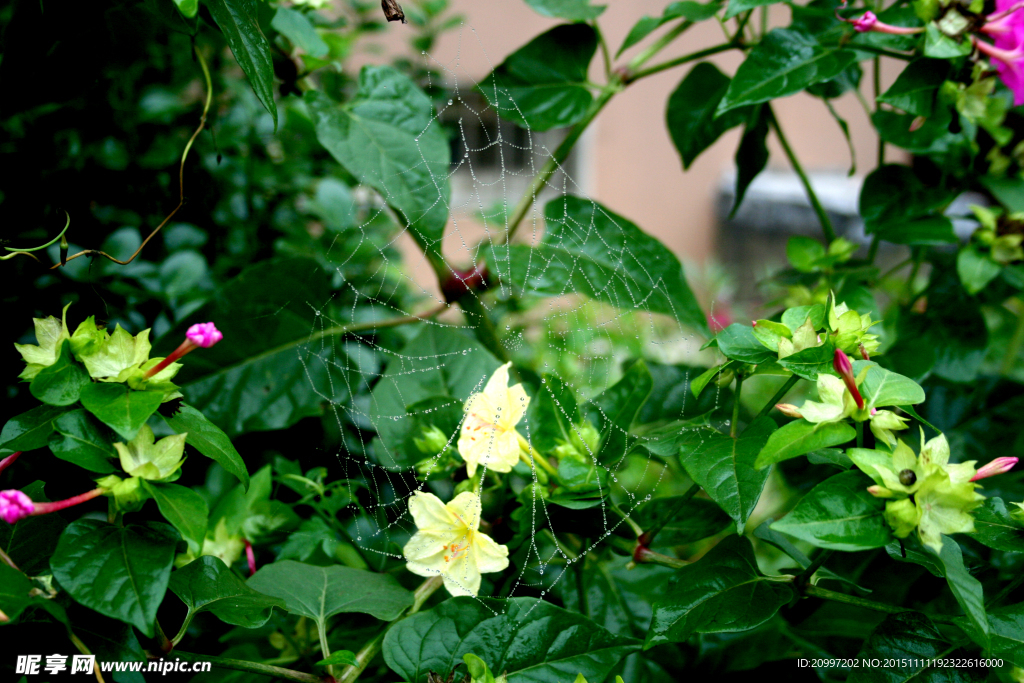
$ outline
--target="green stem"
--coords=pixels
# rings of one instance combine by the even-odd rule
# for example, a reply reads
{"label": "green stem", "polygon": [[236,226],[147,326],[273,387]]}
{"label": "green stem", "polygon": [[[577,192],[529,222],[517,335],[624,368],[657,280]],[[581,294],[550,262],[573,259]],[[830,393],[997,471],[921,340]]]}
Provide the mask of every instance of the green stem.
{"label": "green stem", "polygon": [[[856,45],[857,50],[891,58],[898,59],[905,61],[911,61],[915,58],[915,54],[904,53],[861,43]],[[837,47],[837,44],[832,44],[820,43],[824,47]]]}
{"label": "green stem", "polygon": [[633,554],[634,561],[638,563],[651,563],[674,568],[683,568],[692,564],[692,562],[675,558],[655,552],[644,546],[638,546]]}
{"label": "green stem", "polygon": [[922,262],[924,253],[924,247],[919,247],[915,250],[913,267],[910,275],[906,283],[906,297],[909,304],[912,300],[914,295],[914,284]]}
{"label": "green stem", "polygon": [[682,511],[686,504],[702,489],[694,482],[679,498],[679,500],[670,512],[662,517],[659,522],[649,528],[639,535],[638,542],[645,546],[649,546],[659,532]]}
{"label": "green stem", "polygon": [[[872,610],[892,614],[915,611],[906,608],[865,599],[826,589],[813,585],[809,585],[804,588],[805,595],[861,607]],[[945,615],[929,614],[928,618],[937,623],[954,624],[954,617]]]}
{"label": "green stem", "polygon": [[167,637],[158,621],[154,620],[155,633],[160,649],[163,654],[169,654],[173,649],[174,645]]}
{"label": "green stem", "polygon": [[459,300],[459,304],[466,316],[468,323],[472,323],[474,333],[479,342],[503,363],[510,361],[507,351],[501,343],[496,329],[481,299],[472,292],[468,292]]}
{"label": "green stem", "polygon": [[812,187],[808,178],[782,130],[770,104],[766,104],[769,122],[773,129],[791,165],[803,184],[809,200],[821,224],[825,236],[826,242],[830,243],[836,239],[836,234],[830,219]]}
{"label": "green stem", "polygon": [[793,375],[788,379],[759,412],[756,416],[755,420],[768,414],[773,407],[782,400],[785,396],[800,379],[798,375]]}
{"label": "green stem", "polygon": [[[442,304],[419,315],[411,315],[370,322],[333,326],[310,335],[307,341],[315,341],[325,337],[342,335],[366,331],[374,331],[422,321],[434,317],[450,307],[446,304]],[[276,348],[272,352],[277,352]]]}
{"label": "green stem", "polygon": [[171,641],[172,648],[178,645],[185,636],[188,628],[193,618],[194,614],[190,609],[187,613],[182,625],[177,634]]}
{"label": "green stem", "polygon": [[803,580],[809,580],[813,575],[831,556],[835,552],[832,550],[822,550],[814,559],[809,566],[802,571],[798,577],[798,581]]}
{"label": "green stem", "polygon": [[636,71],[644,64],[692,26],[693,22],[685,20],[675,26],[669,31],[633,58],[626,67],[631,74]]}
{"label": "green stem", "polygon": [[527,464],[531,464],[534,468],[538,463],[549,475],[557,477],[558,471],[548,462],[546,458],[539,453],[522,435],[517,432],[521,449],[530,454],[530,459],[526,460]]}
{"label": "green stem", "polygon": [[995,596],[988,601],[985,606],[986,609],[991,609],[996,607],[1024,582],[1024,573],[1019,573],[1016,577]]}
{"label": "green stem", "polygon": [[[322,659],[326,659],[330,657],[330,652],[327,637],[327,630],[326,619],[323,624],[318,624],[318,633],[321,651],[322,653]],[[334,666],[329,664],[326,668],[329,675],[333,678],[334,676]]]}
{"label": "green stem", "polygon": [[[875,106],[876,112],[878,98],[881,93],[881,58],[877,55],[873,60],[873,87]],[[879,133],[877,153],[877,166],[883,166],[885,157],[885,141]]]}
{"label": "green stem", "polygon": [[1024,345],[1024,310],[1019,310],[1018,314],[1016,327],[1002,359],[1000,371],[1001,375],[1007,375],[1015,368],[1022,345]]}
{"label": "green stem", "polygon": [[740,47],[740,42],[735,40],[685,55],[634,72],[630,72],[628,82],[631,83],[637,80],[692,61],[697,60],[736,48]]}
{"label": "green stem", "polygon": [[[66,224],[60,233],[47,243],[37,247],[24,249],[20,249],[8,247],[3,247],[8,251],[16,253],[27,253],[41,250],[46,248],[60,240],[65,234],[70,224],[70,217],[66,210]],[[5,260],[12,257],[14,254],[3,257],[0,257],[0,260]]]}
{"label": "green stem", "polygon": [[610,52],[605,38],[596,19],[590,23],[598,38],[599,46],[601,51],[605,72],[605,78],[609,81],[612,77],[612,62]]}
{"label": "green stem", "polygon": [[736,438],[738,434],[739,416],[741,398],[741,394],[744,377],[741,373],[737,373],[736,378],[736,387],[734,395],[734,402],[730,426],[730,437]]}
{"label": "green stem", "polygon": [[413,604],[406,613],[390,623],[358,652],[355,656],[358,664],[354,666],[349,666],[345,668],[337,679],[337,683],[351,683],[357,679],[381,649],[384,638],[389,628],[398,621],[419,611],[428,598],[442,585],[443,578],[439,575],[430,578],[423,582],[415,591]]}
{"label": "green stem", "polygon": [[191,662],[211,662],[214,667],[263,675],[301,683],[324,683],[323,679],[315,675],[284,668],[242,660],[219,657],[180,651],[176,651],[175,656],[183,660]]}
{"label": "green stem", "polygon": [[904,260],[900,262],[891,268],[883,274],[878,278],[878,282],[884,281],[887,278],[913,261],[913,257]]}
{"label": "green stem", "polygon": [[869,264],[873,264],[875,260],[879,248],[880,240],[879,235],[876,233],[872,238],[869,248],[867,259]]}

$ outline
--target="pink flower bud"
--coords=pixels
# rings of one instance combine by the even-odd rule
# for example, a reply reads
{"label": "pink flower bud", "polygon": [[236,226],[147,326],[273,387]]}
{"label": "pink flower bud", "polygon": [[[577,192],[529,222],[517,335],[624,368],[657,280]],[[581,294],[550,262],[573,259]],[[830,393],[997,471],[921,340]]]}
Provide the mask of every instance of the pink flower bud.
{"label": "pink flower bud", "polygon": [[456,302],[463,296],[469,292],[481,291],[488,288],[490,276],[485,264],[481,263],[467,271],[455,270],[447,277],[441,288],[446,300],[450,303]]}
{"label": "pink flower bud", "polygon": [[1018,457],[1000,457],[993,460],[979,469],[975,475],[969,481],[976,481],[981,479],[1008,472],[1018,463]]}
{"label": "pink flower bud", "polygon": [[873,485],[867,488],[867,490],[872,496],[880,498],[889,498],[893,496],[892,492],[888,489],[884,487],[877,485]]}
{"label": "pink flower bud", "polygon": [[254,575],[257,572],[253,548],[251,542],[247,539],[244,540],[247,560],[250,572],[250,576]]}
{"label": "pink flower bud", "polygon": [[909,35],[923,32],[925,29],[922,27],[913,28],[903,27],[886,24],[878,20],[876,15],[872,11],[868,11],[858,19],[845,20],[851,23],[856,31],[861,33],[869,31],[901,35]]}
{"label": "pink flower bud", "polygon": [[864,401],[858,389],[853,373],[853,368],[849,358],[841,349],[836,349],[834,356],[833,366],[836,372],[840,375],[854,399],[859,409],[864,409]]}
{"label": "pink flower bud", "polygon": [[877,413],[877,408],[872,407],[870,410],[870,414],[872,417],[876,415]]}
{"label": "pink flower bud", "polygon": [[14,463],[22,453],[21,451],[17,451],[6,457],[0,460],[0,472],[1,472],[8,467]]}
{"label": "pink flower bud", "polygon": [[866,32],[871,31],[878,22],[877,17],[873,12],[868,11],[858,19],[853,20],[853,25],[856,31],[861,32]]}
{"label": "pink flower bud", "polygon": [[778,403],[775,407],[783,414],[789,417],[798,418],[798,419],[803,417],[795,405],[783,403]]}
{"label": "pink flower bud", "polygon": [[197,346],[204,348],[208,348],[222,340],[223,334],[218,330],[212,321],[207,323],[199,323],[191,326],[187,331],[186,338]]}
{"label": "pink flower bud", "polygon": [[28,496],[19,490],[14,489],[8,490],[0,491],[0,518],[9,524],[13,524],[19,521],[19,520],[32,514],[35,509],[34,504]]}

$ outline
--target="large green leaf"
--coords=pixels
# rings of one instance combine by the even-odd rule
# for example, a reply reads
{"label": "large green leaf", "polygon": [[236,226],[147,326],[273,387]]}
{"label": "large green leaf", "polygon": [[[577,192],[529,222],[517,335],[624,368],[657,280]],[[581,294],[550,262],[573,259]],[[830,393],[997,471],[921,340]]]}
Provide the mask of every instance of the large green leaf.
{"label": "large green leaf", "polygon": [[209,509],[204,498],[188,487],[167,483],[157,483],[143,480],[144,485],[155,500],[163,517],[176,528],[188,544],[190,551],[197,556],[203,545],[208,525]]}
{"label": "large green leaf", "polygon": [[856,437],[856,430],[851,426],[844,422],[814,424],[800,418],[785,425],[772,434],[757,457],[754,466],[759,469],[768,467],[769,465],[822,449],[847,443]]}
{"label": "large green leaf", "polygon": [[230,473],[240,480],[247,490],[249,483],[249,476],[244,462],[227,435],[200,412],[188,404],[182,403],[179,411],[165,421],[178,433],[187,433],[186,443],[194,447],[204,455],[216,461]]}
{"label": "large green leaf", "polygon": [[993,657],[1003,658],[1007,664],[1017,667],[1024,667],[1024,602],[994,610],[987,615],[991,628],[991,645],[988,651],[988,656]]}
{"label": "large green leaf", "polygon": [[184,602],[188,610],[186,621],[190,621],[195,614],[205,611],[209,611],[226,623],[247,628],[259,628],[270,619],[273,607],[284,608],[286,603],[281,599],[258,592],[244,582],[217,557],[207,555],[200,557],[171,574],[169,589]]}
{"label": "large green leaf", "polygon": [[829,374],[832,370],[835,348],[832,342],[828,341],[822,345],[805,348],[777,361],[779,365],[804,379],[816,382],[819,374]]}
{"label": "large green leaf", "polygon": [[926,117],[931,115],[938,90],[948,75],[950,66],[946,60],[918,59],[907,65],[894,82],[885,92],[877,97],[878,102],[888,104],[912,115]]}
{"label": "large green leaf", "polygon": [[764,416],[751,423],[736,439],[712,430],[695,430],[685,435],[680,449],[680,459],[689,476],[736,522],[738,532],[742,533],[745,524],[757,503],[770,471],[766,469],[756,470],[753,465],[755,459],[777,427],[770,417]]}
{"label": "large green leaf", "polygon": [[573,443],[574,426],[577,422],[577,403],[571,388],[563,381],[555,375],[544,374],[536,396],[532,398],[528,409],[527,418],[531,443],[539,452],[548,453],[554,450],[560,442]]}
{"label": "large green leaf", "polygon": [[[748,114],[742,135],[735,156],[735,162],[737,166],[735,196],[729,217],[734,216],[741,205],[747,190],[755,178],[767,165],[769,157],[769,151],[767,147],[767,138],[771,113],[766,106],[757,106]],[[725,114],[743,110],[733,109]]]}
{"label": "large green leaf", "polygon": [[365,613],[386,621],[395,620],[413,601],[412,593],[403,588],[393,576],[338,565],[321,567],[285,560],[262,567],[247,583],[248,587],[261,593],[283,599],[286,611],[313,619],[321,630],[326,629],[328,618],[340,613]]}
{"label": "large green leaf", "polygon": [[583,118],[592,103],[593,97],[587,85],[588,68],[598,46],[598,36],[591,26],[583,23],[557,26],[535,38],[505,59],[498,67],[479,84],[478,88],[501,117],[533,130],[541,131],[572,125]]}
{"label": "large green leaf", "polygon": [[795,94],[808,86],[834,78],[857,58],[854,52],[832,46],[823,46],[813,37],[805,33],[790,29],[777,28],[768,33],[750,52],[738,69],[717,110],[720,114],[741,106],[759,103]]}
{"label": "large green leaf", "polygon": [[30,385],[30,391],[34,397],[46,404],[57,406],[66,406],[77,402],[81,391],[90,381],[89,373],[81,366],[74,362],[71,352],[70,341],[65,340],[62,345],[58,357],[52,365],[45,367],[35,376]]}
{"label": "large green leaf", "polygon": [[525,0],[538,13],[547,17],[564,19],[573,22],[580,22],[595,19],[605,10],[607,6],[600,5],[594,6],[590,4],[590,0]]}
{"label": "large green leaf", "polygon": [[644,360],[638,360],[628,368],[621,379],[584,406],[584,411],[588,413],[601,434],[601,444],[598,459],[604,463],[621,461],[627,453],[628,441],[628,430],[650,395],[653,385],[653,378]]}
{"label": "large green leaf", "polygon": [[81,393],[81,402],[84,408],[126,440],[134,439],[140,429],[163,402],[164,391],[135,391],[122,384],[108,383],[93,383],[84,387]]}
{"label": "large green leaf", "polygon": [[854,374],[858,377],[865,367],[869,369],[859,388],[863,398],[868,406],[878,408],[890,406],[899,406],[916,405],[925,401],[925,394],[921,386],[909,378],[885,369],[874,362],[859,360],[853,363]]}
{"label": "large green leaf", "polygon": [[947,670],[928,665],[930,660],[941,660],[956,649],[939,631],[927,616],[918,612],[908,611],[887,616],[864,644],[858,656],[860,661],[874,660],[877,664],[854,668],[847,683],[906,683],[910,681],[936,683],[943,681],[961,681],[961,678],[944,678],[940,675]]}
{"label": "large green leaf", "polygon": [[865,233],[878,234],[880,238],[893,242],[905,244],[940,244],[956,240],[950,220],[941,214],[941,208],[949,201],[948,190],[931,186],[918,177],[914,171],[908,167],[899,165],[886,165],[878,168],[865,179],[859,200],[859,209],[865,224]]}
{"label": "large green leaf", "polygon": [[[176,378],[189,404],[232,437],[245,432],[286,428],[304,417],[321,415],[325,401],[343,402],[348,396],[344,367],[349,365],[343,345],[331,340],[334,329],[306,303],[327,301],[330,297],[329,279],[314,261],[301,258],[284,258],[261,261],[221,287],[210,301],[173,328],[157,342],[157,353],[168,354],[181,342],[190,324],[214,320],[224,335],[224,342],[191,354]],[[227,445],[203,428],[203,439],[193,444],[206,455],[230,465]],[[235,476],[243,476],[239,467],[227,467]]]}
{"label": "large green leaf", "polygon": [[327,44],[316,31],[314,27],[306,15],[296,10],[278,6],[272,22],[273,28],[289,39],[295,46],[300,48],[313,57],[324,57],[330,49]]}
{"label": "large green leaf", "polygon": [[687,499],[686,496],[657,497],[642,506],[630,516],[645,531],[657,525],[664,525],[652,544],[658,546],[668,546],[683,545],[715,535],[729,527],[733,520],[713,501],[697,498]]}
{"label": "large green leaf", "polygon": [[20,614],[35,601],[30,594],[34,587],[28,576],[4,563],[0,563],[0,610],[7,618],[0,621],[0,626],[16,621]]}
{"label": "large green leaf", "polygon": [[53,574],[62,587],[79,603],[96,611],[134,626],[148,636],[153,638],[156,613],[166,591],[178,537],[177,532],[169,525],[157,523],[121,527],[94,519],[80,519],[66,528],[50,561]]}
{"label": "large green leaf", "polygon": [[471,393],[482,391],[488,379],[500,363],[474,339],[458,330],[426,325],[407,344],[402,354],[393,357],[371,394],[369,418],[379,437],[374,451],[379,464],[389,469],[402,469],[425,457],[419,451],[409,447],[406,439],[414,421],[407,418],[407,408],[427,398],[444,397],[461,412],[462,406]]}
{"label": "large green leaf", "polygon": [[668,98],[666,114],[666,124],[673,142],[682,159],[684,169],[688,168],[699,155],[716,141],[723,133],[744,122],[749,114],[748,109],[736,109],[715,119],[715,112],[730,83],[730,79],[710,62],[701,62],[694,66]]}
{"label": "large green leaf", "polygon": [[274,75],[270,44],[260,28],[258,20],[258,0],[207,0],[206,5],[224,36],[237,62],[247,76],[256,95],[273,117],[275,128],[278,120],[276,103],[274,99]]}
{"label": "large green leaf", "polygon": [[491,671],[508,673],[508,683],[555,683],[573,681],[578,674],[589,680],[601,681],[626,655],[639,649],[639,640],[614,635],[579,613],[568,611],[536,598],[515,598],[504,601],[458,597],[443,602],[435,608],[403,620],[390,629],[384,639],[383,654],[388,666],[409,683],[423,683],[429,671],[452,671],[466,653],[475,654],[485,661]]}
{"label": "large green leaf", "polygon": [[872,481],[856,469],[835,475],[816,486],[802,498],[796,507],[784,517],[772,524],[771,529],[794,536],[822,548],[847,551],[855,551],[882,547],[891,541],[891,532],[884,519],[884,501],[875,498],[866,490]]}
{"label": "large green leaf", "polygon": [[942,549],[938,556],[939,562],[950,589],[966,616],[966,630],[975,642],[983,647],[988,647],[990,643],[990,626],[986,613],[982,584],[978,579],[971,575],[964,563],[962,550],[957,542],[948,536],[942,536]]}
{"label": "large green leaf", "polygon": [[643,16],[633,25],[616,54],[616,57],[620,56],[623,52],[641,41],[662,25],[675,19],[682,18],[692,22],[699,22],[709,19],[715,15],[721,6],[719,0],[711,0],[706,5],[692,0],[669,3],[660,17]]}
{"label": "large green leaf", "polygon": [[431,100],[408,77],[388,66],[366,66],[360,71],[358,92],[342,106],[316,90],[307,92],[304,99],[314,118],[318,140],[337,161],[360,182],[377,190],[388,204],[400,213],[411,234],[421,247],[440,258],[440,243],[448,217],[450,190],[448,180],[450,153],[448,141],[439,124]]}
{"label": "large green leaf", "polygon": [[678,258],[659,241],[645,233],[633,223],[595,202],[570,195],[549,201],[545,208],[546,230],[542,241],[535,247],[519,245],[492,247],[487,254],[489,266],[503,288],[511,288],[516,295],[523,293],[558,296],[575,292],[627,310],[641,310],[668,315],[710,337],[705,316],[687,284]]}
{"label": "large green leaf", "polygon": [[733,323],[719,332],[715,337],[719,351],[728,358],[748,364],[760,364],[776,359],[777,354],[760,342],[754,334],[752,327],[737,323]]}
{"label": "large green leaf", "polygon": [[[52,553],[66,524],[58,512],[52,514],[25,517],[14,524],[0,524],[0,547],[22,571],[32,576],[47,572],[48,558]],[[50,502],[44,492],[43,482],[35,481],[19,489],[35,502]]]}
{"label": "large green leaf", "polygon": [[58,416],[66,412],[66,408],[45,405],[41,405],[31,409],[8,420],[0,433],[0,451],[28,451],[47,446],[48,439],[54,428],[53,423]]}
{"label": "large green leaf", "polygon": [[790,584],[776,577],[766,577],[759,570],[750,541],[741,536],[730,536],[722,541],[696,563],[680,569],[655,607],[652,623],[645,642],[645,649],[666,642],[685,642],[694,633],[726,633],[744,631],[767,621],[784,605],[793,599],[795,594]]}
{"label": "large green leaf", "polygon": [[115,460],[117,454],[112,444],[115,438],[104,425],[97,422],[86,410],[76,409],[60,415],[53,423],[56,432],[50,436],[49,447],[56,457],[75,464],[93,472],[104,474],[118,471],[119,467]]}
{"label": "large green leaf", "polygon": [[992,548],[1009,552],[1024,552],[1024,526],[1012,517],[1004,502],[1001,498],[993,496],[987,498],[982,506],[974,511],[974,523],[975,531],[972,536],[981,543]]}

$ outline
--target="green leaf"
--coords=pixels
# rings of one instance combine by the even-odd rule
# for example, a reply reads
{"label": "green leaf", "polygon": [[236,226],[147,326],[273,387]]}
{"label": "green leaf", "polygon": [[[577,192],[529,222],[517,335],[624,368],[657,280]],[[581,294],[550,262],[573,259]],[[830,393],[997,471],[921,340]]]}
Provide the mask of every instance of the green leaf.
{"label": "green leaf", "polygon": [[1024,526],[1012,517],[1002,498],[993,496],[986,499],[982,506],[974,511],[974,520],[975,532],[971,536],[981,543],[991,548],[1009,552],[1024,552]]}
{"label": "green leaf", "polygon": [[161,391],[133,391],[123,384],[100,383],[91,383],[81,391],[81,401],[84,408],[127,440],[133,439],[147,420],[161,406],[165,393]]}
{"label": "green leaf", "polygon": [[184,602],[188,610],[186,624],[197,613],[209,611],[226,623],[251,629],[263,626],[270,618],[274,607],[285,609],[284,600],[258,592],[246,584],[228,567],[219,558],[207,555],[198,558],[171,574],[169,589]]}
{"label": "green leaf", "polygon": [[857,360],[853,362],[854,375],[858,377],[865,367],[870,368],[859,386],[860,391],[867,405],[877,408],[891,406],[903,406],[919,404],[925,402],[925,394],[923,389],[914,381],[902,375],[887,370],[872,361]]}
{"label": "green leaf", "polygon": [[64,589],[79,603],[96,611],[134,626],[148,636],[153,638],[156,613],[166,591],[178,536],[172,527],[159,523],[120,527],[95,519],[81,519],[67,526],[50,561],[53,575]]}
{"label": "green leaf", "polygon": [[737,168],[735,194],[734,202],[729,214],[730,218],[735,215],[742,203],[745,193],[755,178],[767,165],[769,154],[766,142],[768,133],[770,112],[766,107],[759,106],[751,112],[746,123],[742,137],[736,151],[735,160]]}
{"label": "green leaf", "polygon": [[[423,454],[409,447],[406,440],[413,421],[405,419],[407,407],[432,397],[446,397],[460,410],[471,393],[481,390],[500,363],[473,338],[456,329],[447,329],[427,324],[408,342],[402,355],[392,359],[372,391],[369,412],[369,419],[379,438],[374,450],[378,463],[387,469],[398,470],[411,466],[423,458]],[[442,365],[438,363],[438,358],[453,359],[458,357],[459,361],[447,361]]]}
{"label": "green leaf", "polygon": [[546,232],[537,247],[518,245],[490,247],[487,252],[488,265],[503,287],[510,287],[515,294],[524,293],[559,296],[574,292],[628,310],[638,309],[668,315],[710,337],[705,316],[687,284],[678,258],[659,241],[645,233],[633,223],[596,202],[569,195],[550,200],[545,208]]}
{"label": "green leaf", "polygon": [[790,584],[775,577],[766,577],[759,571],[750,541],[741,536],[730,536],[722,541],[696,563],[678,570],[662,597],[655,605],[653,618],[645,643],[645,649],[667,642],[686,642],[693,633],[728,633],[744,631],[764,623],[796,596]]}
{"label": "green leaf", "polygon": [[58,357],[55,363],[40,370],[30,384],[30,391],[34,397],[46,404],[57,406],[65,406],[70,405],[78,401],[81,390],[91,381],[88,372],[82,367],[73,361],[70,346],[70,341],[65,340],[62,344]]}
{"label": "green leaf", "polygon": [[787,424],[773,433],[757,457],[754,466],[761,469],[773,464],[818,450],[847,443],[856,437],[856,429],[844,422],[813,424],[801,419]]}
{"label": "green leaf", "polygon": [[82,409],[76,409],[60,415],[53,423],[56,432],[49,437],[49,447],[56,457],[97,473],[104,474],[115,472],[119,469],[116,463],[112,460],[117,454],[113,446],[113,436],[106,427],[97,422],[88,412]]}
{"label": "green leaf", "polygon": [[339,665],[348,666],[360,666],[360,663],[353,652],[346,650],[335,650],[328,658],[318,661],[317,664],[321,666]]}
{"label": "green leaf", "polygon": [[[22,571],[32,576],[48,572],[48,561],[66,524],[58,512],[50,514],[26,517],[11,525],[7,523],[0,525],[0,547]],[[35,502],[49,502],[49,498],[45,495],[43,482],[35,481],[19,489]]]}
{"label": "green leaf", "polygon": [[700,395],[709,383],[717,378],[722,373],[728,370],[734,369],[740,362],[731,360],[720,365],[710,368],[692,381],[690,386],[695,398],[699,398]]}
{"label": "green leaf", "polygon": [[509,683],[557,683],[569,681],[579,674],[590,680],[602,680],[627,655],[639,649],[639,640],[614,635],[581,614],[559,608],[536,598],[516,598],[500,600],[457,597],[445,601],[428,611],[416,614],[395,624],[384,637],[383,652],[385,661],[396,674],[413,683],[424,683],[429,671],[451,671],[468,652],[480,657],[494,672],[507,672]]}
{"label": "green leaf", "polygon": [[827,374],[831,373],[835,349],[831,341],[818,346],[805,348],[784,358],[777,359],[778,365],[790,371],[801,378],[815,382],[820,374]]}
{"label": "green leaf", "polygon": [[536,395],[532,399],[528,409],[527,420],[530,426],[530,439],[535,448],[542,453],[552,452],[561,442],[572,443],[575,425],[577,421],[577,403],[572,390],[568,385],[554,374],[545,374]]}
{"label": "green leaf", "polygon": [[601,444],[597,459],[602,462],[619,461],[627,454],[627,433],[651,392],[653,385],[653,378],[645,362],[641,359],[631,365],[620,380],[600,394],[584,407],[601,433]]}
{"label": "green leaf", "polygon": [[257,0],[209,0],[206,4],[242,70],[246,75],[257,97],[272,116],[276,131],[278,118],[276,103],[274,99],[274,75],[270,44],[259,26]]}
{"label": "green leaf", "polygon": [[973,48],[971,40],[956,41],[942,33],[934,22],[930,22],[926,25],[924,53],[926,57],[941,60],[953,59],[971,54]]}
{"label": "green leaf", "polygon": [[730,83],[730,79],[710,62],[701,62],[694,66],[668,98],[666,114],[666,124],[673,142],[682,159],[684,169],[688,169],[697,157],[714,143],[723,133],[745,121],[751,113],[748,109],[739,109],[715,118],[715,112]]}
{"label": "green leaf", "polygon": [[738,69],[718,109],[719,114],[741,106],[760,103],[794,94],[813,84],[834,78],[856,59],[855,52],[834,47],[821,46],[813,36],[794,30],[778,28],[768,33],[749,53]]}
{"label": "green leaf", "polygon": [[321,38],[308,18],[303,13],[284,7],[278,7],[271,25],[276,30],[287,38],[294,45],[314,57],[324,57],[330,51],[327,43]]}
{"label": "green leaf", "polygon": [[535,38],[508,57],[476,87],[501,117],[535,131],[542,131],[574,124],[584,118],[594,98],[586,85],[588,68],[598,46],[597,34],[589,24],[571,24],[557,26]]}
{"label": "green leaf", "polygon": [[249,476],[244,462],[225,432],[211,422],[200,412],[188,404],[182,403],[179,411],[169,418],[163,418],[176,433],[186,433],[186,443],[196,448],[199,452],[217,462],[228,472],[240,480],[246,490],[249,486]]}
{"label": "green leaf", "polygon": [[964,564],[962,551],[958,543],[948,536],[942,536],[942,549],[938,556],[943,573],[953,594],[966,616],[965,624],[967,632],[976,643],[983,647],[988,647],[990,642],[990,625],[985,611],[983,588],[979,580],[970,574]]}
{"label": "green leaf", "polygon": [[538,14],[546,17],[559,18],[574,22],[582,22],[594,19],[604,12],[607,6],[593,6],[589,4],[590,0],[525,0]]}
{"label": "green leaf", "polygon": [[42,405],[20,414],[7,421],[0,433],[0,451],[29,451],[47,446],[49,436],[54,428],[53,423],[56,418],[66,412],[66,408]]}
{"label": "green leaf", "polygon": [[760,342],[754,334],[752,327],[734,322],[717,334],[718,347],[722,354],[731,359],[750,364],[760,364],[776,359],[777,354]]}
{"label": "green leaf", "polygon": [[736,522],[738,533],[743,533],[744,526],[757,503],[769,474],[768,469],[754,470],[753,462],[777,427],[771,417],[763,416],[752,423],[735,439],[712,430],[695,430],[685,434],[680,450],[680,459],[689,476]]}
{"label": "green leaf", "polygon": [[911,681],[952,681],[961,679],[945,678],[942,674],[948,670],[931,667],[928,660],[941,660],[950,655],[954,647],[939,631],[927,616],[918,612],[907,611],[887,616],[864,644],[858,656],[859,661],[878,661],[877,665],[854,668],[847,683],[905,683]]}
{"label": "green leaf", "polygon": [[888,104],[914,116],[922,116],[927,117],[931,115],[939,86],[944,82],[949,71],[949,64],[946,60],[919,59],[910,63],[899,75],[893,85],[877,98],[878,102]]}
{"label": "green leaf", "polygon": [[771,526],[774,523],[775,519],[770,517],[754,529],[753,536],[762,540],[776,547],[798,563],[802,568],[806,568],[811,565],[811,561],[804,553],[794,546],[787,536],[772,529]]}
{"label": "green leaf", "polygon": [[791,265],[800,272],[813,272],[818,269],[818,261],[826,256],[825,246],[817,239],[810,237],[797,235],[789,238],[786,245],[786,256]]}
{"label": "green leaf", "polygon": [[1024,602],[994,610],[988,614],[988,619],[991,629],[991,645],[988,651],[988,657],[994,657],[1003,658],[1007,664],[1017,667],[1024,667]]}
{"label": "green leaf", "polygon": [[653,546],[672,546],[688,544],[720,533],[731,525],[732,520],[716,502],[698,498],[686,499],[686,496],[656,497],[630,515],[642,529],[648,530],[655,526],[664,524],[662,529],[655,538]]}
{"label": "green leaf", "polygon": [[[177,347],[190,325],[214,319],[228,341],[191,354],[175,379],[189,404],[232,437],[245,432],[284,429],[304,417],[323,415],[325,402],[342,403],[348,396],[348,387],[357,381],[344,374],[346,366],[359,365],[347,356],[344,344],[334,341],[338,328],[323,328],[323,321],[306,302],[326,302],[330,297],[330,280],[314,261],[302,258],[275,258],[259,262],[222,286],[207,303],[166,333],[156,345],[158,354],[165,355]],[[212,458],[220,441],[211,434],[204,454]],[[320,341],[313,332],[322,330],[327,341]]]}
{"label": "green leaf", "polygon": [[957,256],[957,271],[964,288],[971,294],[977,294],[1002,272],[1002,265],[993,260],[989,254],[985,254],[972,245],[967,245],[960,250]]}
{"label": "green leaf", "polygon": [[178,530],[194,555],[199,555],[205,539],[208,525],[209,510],[206,501],[197,493],[187,487],[175,484],[154,482],[143,480],[143,484],[155,500],[163,517]]}
{"label": "green leaf", "polygon": [[833,476],[816,486],[802,498],[795,508],[780,520],[772,524],[771,528],[809,542],[818,547],[837,550],[854,551],[882,547],[891,541],[891,533],[884,519],[884,501],[875,498],[865,490],[872,481],[858,471],[847,471]]}
{"label": "green leaf", "polygon": [[809,306],[799,306],[788,309],[782,313],[782,323],[786,325],[793,333],[810,318],[811,323],[815,330],[822,328],[824,324],[825,316],[825,307],[821,304],[816,304]]}
{"label": "green leaf", "polygon": [[258,592],[283,599],[285,609],[291,613],[313,619],[323,633],[330,617],[340,613],[365,613],[385,621],[395,620],[413,601],[412,593],[403,588],[393,576],[342,566],[319,567],[288,560],[284,560],[262,567],[246,584]]}
{"label": "green leaf", "polygon": [[0,625],[5,625],[17,621],[18,616],[35,601],[30,594],[34,587],[32,581],[22,572],[9,566],[4,563],[0,563],[0,611],[8,618],[0,621]]}
{"label": "green leaf", "polygon": [[311,91],[303,96],[315,122],[317,139],[337,161],[362,184],[372,187],[401,215],[412,236],[423,249],[439,256],[440,243],[448,219],[450,146],[439,124],[431,101],[413,81],[393,68],[385,66],[365,66],[360,72],[356,96],[340,106],[322,93]]}
{"label": "green leaf", "polygon": [[872,172],[864,181],[859,201],[860,212],[865,224],[866,234],[876,234],[887,241],[904,244],[939,244],[957,241],[950,220],[941,214],[941,208],[948,200],[948,191],[940,188],[928,187],[909,167],[897,165],[884,165]]}
{"label": "green leaf", "polygon": [[725,14],[723,19],[729,19],[743,12],[759,7],[773,4],[782,0],[729,0]]}

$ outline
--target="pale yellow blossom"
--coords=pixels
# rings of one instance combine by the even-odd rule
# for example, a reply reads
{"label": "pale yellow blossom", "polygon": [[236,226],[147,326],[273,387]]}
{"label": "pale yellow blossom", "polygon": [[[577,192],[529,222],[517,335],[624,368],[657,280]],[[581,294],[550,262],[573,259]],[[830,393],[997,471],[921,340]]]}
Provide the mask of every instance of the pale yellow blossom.
{"label": "pale yellow blossom", "polygon": [[477,596],[481,583],[481,574],[501,571],[508,567],[508,549],[478,530],[481,516],[481,503],[478,494],[465,491],[446,504],[433,494],[415,491],[409,500],[409,510],[418,529],[403,549],[409,571],[420,576],[429,577],[440,575],[448,592],[454,596]]}
{"label": "pale yellow blossom", "polygon": [[509,472],[520,458],[521,438],[515,427],[524,415],[530,400],[521,384],[508,387],[510,362],[495,370],[482,392],[473,393],[465,402],[465,414],[458,443],[458,451],[467,464],[467,473],[472,478],[478,466],[483,465],[496,472]]}

